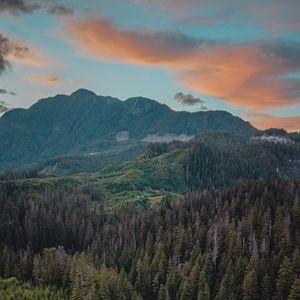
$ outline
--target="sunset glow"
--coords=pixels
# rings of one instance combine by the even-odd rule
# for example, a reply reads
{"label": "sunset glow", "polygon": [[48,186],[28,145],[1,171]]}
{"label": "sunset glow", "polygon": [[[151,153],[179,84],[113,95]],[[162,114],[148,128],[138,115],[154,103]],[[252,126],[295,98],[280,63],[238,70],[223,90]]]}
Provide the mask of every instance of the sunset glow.
{"label": "sunset glow", "polygon": [[[179,110],[186,109],[171,99],[176,92],[192,93],[206,100],[205,106],[212,110],[226,110],[246,118],[260,128],[277,126],[292,130],[298,128],[300,109],[300,24],[298,18],[300,11],[299,2],[294,0],[283,1],[251,1],[251,5],[242,1],[229,0],[218,3],[204,0],[173,1],[169,0],[118,0],[113,4],[109,1],[89,1],[88,8],[80,1],[62,1],[57,5],[48,1],[35,6],[33,0],[30,6],[21,6],[5,1],[0,8],[1,17],[0,48],[1,88],[11,90],[18,95],[8,97],[0,95],[2,101],[10,102],[12,107],[27,107],[37,100],[39,94],[68,93],[80,87],[86,87],[100,94],[108,94],[124,99],[130,96],[141,95],[155,99]],[[159,84],[164,77],[166,85]]]}

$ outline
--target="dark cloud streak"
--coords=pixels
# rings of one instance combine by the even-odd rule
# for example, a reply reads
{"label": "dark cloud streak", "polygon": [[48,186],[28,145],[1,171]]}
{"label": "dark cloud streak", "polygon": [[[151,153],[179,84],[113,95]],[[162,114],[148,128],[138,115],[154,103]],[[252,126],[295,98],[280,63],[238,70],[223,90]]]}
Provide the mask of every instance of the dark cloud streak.
{"label": "dark cloud streak", "polygon": [[16,94],[16,93],[9,91],[8,91],[5,89],[0,88],[0,94],[7,94],[15,96]]}
{"label": "dark cloud streak", "polygon": [[65,15],[72,16],[73,14],[73,9],[62,5],[56,5],[52,7],[47,10],[48,13],[54,15]]}
{"label": "dark cloud streak", "polygon": [[[184,105],[192,106],[205,103],[206,102],[201,99],[193,96],[194,95],[188,94],[184,94],[180,92],[176,94],[175,94],[173,99],[178,102]],[[204,109],[204,106],[203,107]]]}
{"label": "dark cloud streak", "polygon": [[40,9],[40,4],[36,2],[32,2],[27,0],[0,0],[0,13],[6,11],[11,13],[15,15],[24,14],[30,14],[34,11],[38,9]]}
{"label": "dark cloud streak", "polygon": [[41,9],[46,10],[47,13],[58,16],[61,15],[69,15],[69,16],[73,14],[73,9],[60,4],[58,4],[54,1],[37,1],[31,0],[33,1],[27,0],[0,0],[0,13],[4,12],[8,12],[14,15],[27,14],[31,14],[35,11]]}

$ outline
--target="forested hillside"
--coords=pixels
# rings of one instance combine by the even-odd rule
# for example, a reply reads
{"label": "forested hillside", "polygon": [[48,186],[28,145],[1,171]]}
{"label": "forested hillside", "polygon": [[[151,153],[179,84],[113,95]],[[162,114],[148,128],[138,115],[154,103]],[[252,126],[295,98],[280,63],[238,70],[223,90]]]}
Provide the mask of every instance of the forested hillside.
{"label": "forested hillside", "polygon": [[246,184],[238,184],[233,187],[199,193],[192,193],[175,201],[166,201],[159,207],[140,214],[130,215],[130,207],[108,215],[99,203],[93,201],[86,195],[80,195],[69,190],[64,193],[50,193],[37,200],[25,193],[15,198],[13,187],[6,185],[1,187],[0,218],[0,276],[5,279],[0,282],[0,289],[14,296],[15,290],[12,286],[23,287],[12,279],[8,281],[4,278],[16,277],[19,281],[27,281],[35,287],[36,295],[30,299],[40,299],[38,295],[40,289],[47,286],[49,290],[57,289],[57,295],[64,292],[67,299],[246,299],[299,299],[300,295],[300,185],[299,181],[278,180],[252,181]]}
{"label": "forested hillside", "polygon": [[72,167],[72,171],[95,171],[113,160],[123,161],[136,158],[141,152],[149,141],[178,139],[187,140],[200,133],[221,131],[243,135],[253,135],[258,131],[249,123],[224,111],[201,111],[193,113],[174,111],[167,106],[153,100],[141,97],[133,97],[124,101],[108,96],[99,96],[92,92],[84,89],[80,89],[69,95],[58,95],[38,101],[28,109],[15,109],[7,112],[0,119],[0,139],[2,143],[0,150],[0,169],[15,168],[29,164],[41,162],[47,166],[58,165],[66,171]]}
{"label": "forested hillside", "polygon": [[94,173],[83,173],[70,176],[57,176],[41,172],[33,169],[17,172],[6,172],[1,175],[2,184],[9,184],[15,195],[20,195],[25,192],[29,194],[35,199],[39,199],[46,194],[54,192],[62,192],[66,190],[74,190],[77,194],[89,196],[96,202],[101,203],[105,209],[110,211],[129,203],[134,204],[134,207],[143,210],[154,206],[165,199],[173,199],[190,191],[199,191],[233,185],[237,182],[267,178],[284,178],[289,179],[300,178],[300,143],[276,143],[263,140],[252,140],[252,138],[236,136],[230,134],[214,133],[212,134],[204,134],[188,142],[156,143],[151,143],[141,157],[135,160],[122,163],[114,163]]}
{"label": "forested hillside", "polygon": [[207,188],[232,185],[239,180],[244,180],[264,178],[300,178],[300,143],[280,143],[268,142],[251,138],[244,138],[227,134],[209,134],[207,135],[202,135],[197,139],[191,141],[188,147],[189,152],[184,163],[186,180],[189,187],[197,190]]}

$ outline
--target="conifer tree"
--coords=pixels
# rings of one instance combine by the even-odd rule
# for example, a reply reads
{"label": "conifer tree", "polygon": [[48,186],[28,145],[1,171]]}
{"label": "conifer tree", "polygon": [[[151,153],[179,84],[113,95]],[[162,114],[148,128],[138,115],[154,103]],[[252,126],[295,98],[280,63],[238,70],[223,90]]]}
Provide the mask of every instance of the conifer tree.
{"label": "conifer tree", "polygon": [[292,285],[291,290],[289,295],[288,300],[300,300],[300,277],[295,277],[295,278]]}
{"label": "conifer tree", "polygon": [[261,285],[261,295],[262,299],[269,300],[272,298],[272,284],[270,276],[267,274],[265,274],[262,280]]}
{"label": "conifer tree", "polygon": [[243,299],[246,300],[256,300],[260,299],[259,293],[259,289],[256,271],[253,269],[251,269],[246,272],[245,277],[243,283]]}
{"label": "conifer tree", "polygon": [[293,279],[293,265],[289,257],[285,256],[281,264],[279,269],[278,274],[276,281],[276,295],[277,299],[281,300],[282,299],[287,299],[291,286]]}

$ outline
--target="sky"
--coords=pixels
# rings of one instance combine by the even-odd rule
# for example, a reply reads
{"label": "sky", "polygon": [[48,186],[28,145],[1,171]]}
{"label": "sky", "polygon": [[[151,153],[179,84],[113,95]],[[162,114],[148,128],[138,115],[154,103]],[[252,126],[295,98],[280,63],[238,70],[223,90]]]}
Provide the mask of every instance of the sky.
{"label": "sky", "polygon": [[89,89],[100,95],[110,95],[123,100],[135,96],[144,96],[166,104],[174,110],[198,111],[203,110],[226,110],[247,120],[259,128],[279,127],[291,131],[300,130],[300,0],[218,0],[91,0],[87,1],[69,0],[0,0],[0,113],[18,107],[28,108],[39,99],[60,94],[69,94],[80,88]]}

